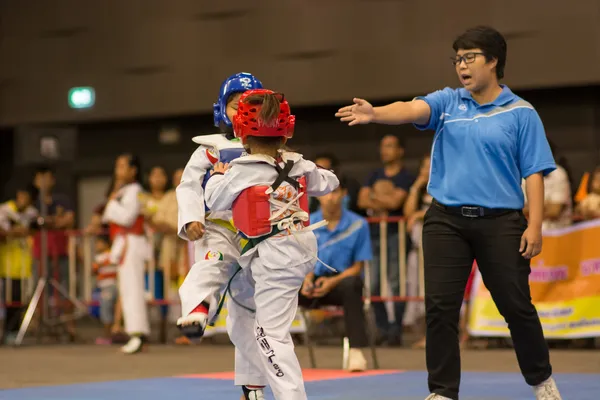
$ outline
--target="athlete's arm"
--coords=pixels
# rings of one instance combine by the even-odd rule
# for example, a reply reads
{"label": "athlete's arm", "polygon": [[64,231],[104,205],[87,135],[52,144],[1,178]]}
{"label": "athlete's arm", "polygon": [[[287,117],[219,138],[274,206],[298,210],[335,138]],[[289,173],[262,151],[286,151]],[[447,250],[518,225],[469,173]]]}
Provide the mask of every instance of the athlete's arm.
{"label": "athlete's arm", "polygon": [[185,228],[187,224],[197,221],[203,224],[205,223],[204,191],[202,185],[206,172],[212,165],[206,154],[207,150],[205,146],[200,146],[192,155],[183,172],[181,182],[176,189],[176,194],[178,205],[178,234],[182,239],[189,240]]}
{"label": "athlete's arm", "polygon": [[205,198],[206,204],[211,211],[225,211],[231,209],[232,205],[235,200],[243,190],[250,186],[247,184],[252,180],[252,176],[247,176],[249,171],[248,167],[243,169],[246,175],[242,176],[241,173],[242,168],[238,166],[234,165],[224,173],[214,173],[209,179],[205,188]]}
{"label": "athlete's arm", "polygon": [[301,168],[302,168],[307,181],[307,195],[317,197],[325,195],[336,189],[339,185],[339,181],[336,175],[331,171],[317,167],[317,165],[311,161],[301,159]]}

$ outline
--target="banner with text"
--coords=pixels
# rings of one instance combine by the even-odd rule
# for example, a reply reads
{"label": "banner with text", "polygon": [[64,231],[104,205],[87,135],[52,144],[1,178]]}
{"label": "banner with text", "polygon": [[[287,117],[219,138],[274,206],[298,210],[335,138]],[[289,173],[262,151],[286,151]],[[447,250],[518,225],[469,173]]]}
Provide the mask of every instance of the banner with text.
{"label": "banner with text", "polygon": [[[541,320],[546,338],[580,338],[600,336],[600,221],[591,221],[566,228],[544,232],[542,253],[532,260],[530,277],[531,295]],[[478,270],[471,295],[469,331],[473,336],[508,337],[509,333],[506,322],[497,309],[484,283]]]}

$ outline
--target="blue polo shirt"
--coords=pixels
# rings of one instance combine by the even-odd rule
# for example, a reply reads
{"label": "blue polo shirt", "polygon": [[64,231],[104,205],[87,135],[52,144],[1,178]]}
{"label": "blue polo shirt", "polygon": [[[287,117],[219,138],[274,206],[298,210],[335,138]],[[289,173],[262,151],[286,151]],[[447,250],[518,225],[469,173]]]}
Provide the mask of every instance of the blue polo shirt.
{"label": "blue polo shirt", "polygon": [[[362,261],[370,261],[372,258],[372,251],[368,223],[365,218],[347,209],[343,209],[340,221],[335,228],[331,231],[326,226],[316,229],[314,232],[317,238],[318,248],[318,257],[324,262],[338,271],[341,272],[347,269],[357,262]],[[314,272],[316,276],[323,276],[332,275],[332,272],[318,260]],[[322,211],[319,210],[311,215],[311,224],[323,220]]]}
{"label": "blue polo shirt", "polygon": [[450,206],[473,205],[491,208],[521,209],[524,205],[524,197],[520,180],[540,171],[544,176],[553,171],[556,167],[545,133],[541,119],[531,104],[517,96],[506,86],[502,85],[502,93],[491,103],[479,105],[465,88],[457,89],[446,88],[418,98],[425,101],[431,108],[430,121],[425,125],[415,125],[418,129],[435,131],[431,155],[431,168],[428,192],[440,203]]}

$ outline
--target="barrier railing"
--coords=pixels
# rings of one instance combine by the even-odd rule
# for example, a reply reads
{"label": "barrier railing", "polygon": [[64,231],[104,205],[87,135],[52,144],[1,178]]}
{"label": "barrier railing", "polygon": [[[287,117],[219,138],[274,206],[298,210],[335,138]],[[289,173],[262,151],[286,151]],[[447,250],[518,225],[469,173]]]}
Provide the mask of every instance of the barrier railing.
{"label": "barrier railing", "polygon": [[[420,244],[411,250],[418,250],[418,271],[417,294],[408,295],[408,285],[416,285],[409,278],[407,263],[407,232],[405,220],[399,216],[383,218],[367,218],[369,224],[379,226],[379,265],[371,264],[369,268],[365,268],[365,284],[369,286],[369,293],[380,293],[376,295],[371,295],[366,301],[377,302],[422,301],[424,291],[423,256]],[[97,236],[76,230],[66,231],[68,238],[67,254],[69,275],[67,291],[71,297],[79,299],[89,306],[96,306],[100,302],[92,300],[96,284],[96,279],[93,268],[95,254],[94,243]],[[147,267],[147,298],[151,305],[169,305],[173,295],[172,277],[171,267],[159,268],[155,250],[157,245],[154,234],[149,234],[148,239],[152,253],[148,260]],[[10,277],[5,278],[4,305],[8,307],[17,307],[26,305],[33,287],[33,277],[21,278],[22,291],[19,301],[14,300],[12,294],[12,282]],[[389,233],[393,224],[398,233],[397,240],[398,257],[393,257],[398,260],[398,265],[391,265],[388,258],[390,242]],[[390,293],[391,284],[389,280],[392,268],[399,269],[397,275],[399,291],[396,295]],[[163,274],[162,300],[155,297],[157,283],[155,277],[158,270]],[[374,271],[373,268],[379,268],[379,288],[371,288],[371,275]],[[24,265],[22,271],[26,270]]]}

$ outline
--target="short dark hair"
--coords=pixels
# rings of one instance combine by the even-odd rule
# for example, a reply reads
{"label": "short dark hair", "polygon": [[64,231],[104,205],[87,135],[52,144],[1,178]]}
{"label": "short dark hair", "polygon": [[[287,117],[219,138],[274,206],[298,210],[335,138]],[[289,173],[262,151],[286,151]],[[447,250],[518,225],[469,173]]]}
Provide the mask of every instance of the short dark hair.
{"label": "short dark hair", "polygon": [[473,49],[477,48],[482,50],[488,62],[497,59],[496,71],[496,75],[499,80],[503,78],[506,61],[507,49],[507,45],[505,39],[501,33],[492,27],[486,26],[478,26],[467,30],[456,38],[453,44],[454,51],[461,49]]}
{"label": "short dark hair", "polygon": [[97,240],[102,241],[109,245],[111,244],[111,241],[109,235],[105,234],[101,234],[96,237]]}
{"label": "short dark hair", "polygon": [[392,133],[388,133],[384,135],[381,140],[386,137],[391,137],[395,138],[397,142],[397,146],[403,149],[405,149],[405,145],[404,140],[399,134]]}
{"label": "short dark hair", "polygon": [[39,191],[33,184],[29,183],[30,184],[22,184],[17,186],[15,192],[18,193],[26,193],[30,196],[33,201],[37,198]]}
{"label": "short dark hair", "polygon": [[48,173],[55,175],[55,169],[50,166],[45,164],[41,164],[41,165],[36,166],[35,170],[34,175]]}
{"label": "short dark hair", "polygon": [[337,157],[333,154],[332,153],[324,152],[325,153],[320,153],[316,155],[315,160],[322,158],[327,159],[331,162],[331,165],[332,169],[336,169],[339,165],[339,161]]}

